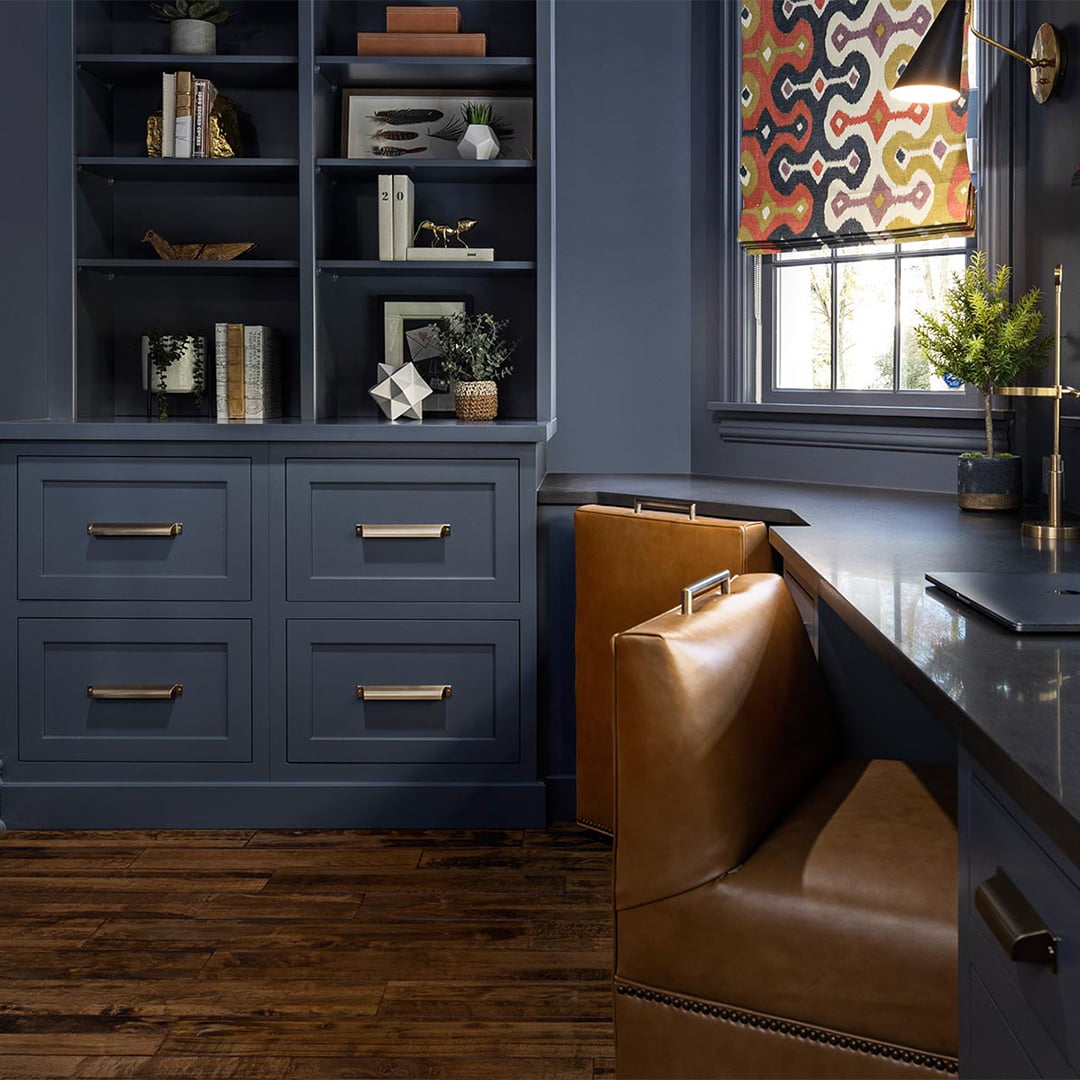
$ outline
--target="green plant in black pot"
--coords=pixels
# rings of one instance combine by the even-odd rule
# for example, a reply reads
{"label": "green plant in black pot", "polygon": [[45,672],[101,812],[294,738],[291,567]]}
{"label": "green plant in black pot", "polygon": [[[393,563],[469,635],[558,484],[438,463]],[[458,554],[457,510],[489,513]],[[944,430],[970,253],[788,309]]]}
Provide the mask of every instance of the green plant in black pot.
{"label": "green plant in black pot", "polygon": [[921,323],[914,328],[915,337],[936,374],[955,384],[964,383],[978,389],[983,397],[986,450],[962,454],[958,462],[958,502],[963,509],[1012,509],[1022,504],[1021,459],[1011,454],[994,454],[992,396],[996,388],[1014,384],[1019,373],[1047,362],[1053,339],[1041,333],[1043,314],[1039,308],[1040,290],[1033,286],[1014,304],[1008,298],[1012,269],[1002,264],[991,277],[984,252],[976,252],[962,274],[957,274],[946,291],[942,310],[935,314],[919,313]]}
{"label": "green plant in black pot", "polygon": [[452,382],[456,413],[459,419],[469,421],[492,420],[497,416],[498,402],[496,381],[511,373],[509,358],[515,346],[502,337],[508,322],[497,320],[487,312],[471,316],[464,313],[453,313],[436,326],[437,342],[443,353],[442,369]]}

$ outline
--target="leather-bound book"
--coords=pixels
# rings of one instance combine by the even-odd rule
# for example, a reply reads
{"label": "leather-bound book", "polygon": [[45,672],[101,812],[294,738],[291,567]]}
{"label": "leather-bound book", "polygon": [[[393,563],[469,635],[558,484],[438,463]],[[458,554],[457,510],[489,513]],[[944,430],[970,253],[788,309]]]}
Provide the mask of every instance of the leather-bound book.
{"label": "leather-bound book", "polygon": [[388,6],[386,10],[386,31],[392,33],[458,33],[461,28],[461,19],[459,7],[450,7]]}
{"label": "leather-bound book", "polygon": [[486,34],[429,33],[357,33],[357,56],[415,56],[486,57]]}

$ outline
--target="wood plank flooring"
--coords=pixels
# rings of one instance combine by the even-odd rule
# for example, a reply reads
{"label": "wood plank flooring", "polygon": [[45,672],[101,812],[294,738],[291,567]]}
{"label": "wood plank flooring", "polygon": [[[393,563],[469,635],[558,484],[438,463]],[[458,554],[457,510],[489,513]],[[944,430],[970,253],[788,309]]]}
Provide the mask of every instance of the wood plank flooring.
{"label": "wood plank flooring", "polygon": [[348,1078],[447,1078],[453,1080],[589,1080],[614,1077],[610,983],[612,948],[609,842],[572,824],[544,830],[402,831],[12,832],[0,839],[0,915],[5,936],[0,956],[0,1080],[66,1078],[163,1078],[191,1080],[344,1080]]}

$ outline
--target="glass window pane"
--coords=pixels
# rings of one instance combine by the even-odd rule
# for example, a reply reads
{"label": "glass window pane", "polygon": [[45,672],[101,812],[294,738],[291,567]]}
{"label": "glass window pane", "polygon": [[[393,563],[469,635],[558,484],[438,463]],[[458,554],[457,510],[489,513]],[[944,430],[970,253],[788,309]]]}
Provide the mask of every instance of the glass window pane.
{"label": "glass window pane", "polygon": [[905,390],[923,390],[946,391],[951,389],[941,377],[934,375],[926,357],[918,346],[913,331],[920,311],[931,313],[940,310],[945,290],[951,285],[954,275],[963,273],[966,257],[962,253],[921,259],[903,260],[901,271],[900,389]]}
{"label": "glass window pane", "polygon": [[856,257],[879,256],[886,254],[892,254],[895,249],[895,244],[890,241],[876,241],[852,245],[841,246],[834,249],[837,257]]}
{"label": "glass window pane", "polygon": [[901,254],[909,254],[917,252],[925,252],[946,250],[950,248],[957,250],[966,250],[966,240],[962,237],[942,237],[933,239],[903,242],[899,249]]}
{"label": "glass window pane", "polygon": [[781,262],[803,262],[830,259],[830,250],[824,247],[779,252],[774,258]]}
{"label": "glass window pane", "polygon": [[830,271],[828,265],[785,268],[776,272],[778,311],[778,337],[776,387],[783,389],[831,389],[831,360]]}
{"label": "glass window pane", "polygon": [[889,260],[843,264],[838,267],[837,326],[837,388],[849,390],[893,390],[893,351],[895,316],[895,262]]}

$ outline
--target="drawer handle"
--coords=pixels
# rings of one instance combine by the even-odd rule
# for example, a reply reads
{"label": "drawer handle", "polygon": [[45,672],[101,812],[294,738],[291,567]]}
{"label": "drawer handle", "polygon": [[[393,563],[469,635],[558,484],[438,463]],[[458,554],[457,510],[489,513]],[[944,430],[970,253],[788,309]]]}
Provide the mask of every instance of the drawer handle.
{"label": "drawer handle", "polygon": [[441,685],[406,685],[398,686],[386,685],[380,686],[366,685],[357,685],[356,693],[357,699],[375,701],[433,701],[444,700],[452,696],[452,686],[448,684]]}
{"label": "drawer handle", "polygon": [[682,590],[681,615],[692,615],[694,602],[701,595],[718,587],[722,595],[730,594],[731,588],[731,574],[728,569],[695,582]]}
{"label": "drawer handle", "polygon": [[448,537],[451,532],[451,524],[372,524],[358,523],[355,527],[357,537],[363,538],[400,539],[436,539]]}
{"label": "drawer handle", "polygon": [[974,898],[975,907],[999,942],[1014,962],[1049,966],[1056,973],[1058,939],[1049,929],[1016,885],[999,865],[995,874],[977,887]]}
{"label": "drawer handle", "polygon": [[135,684],[113,685],[91,685],[87,686],[87,695],[96,700],[171,700],[183,694],[183,684],[139,685]]}
{"label": "drawer handle", "polygon": [[687,513],[689,520],[696,520],[697,507],[695,502],[686,502],[662,499],[636,498],[634,504],[634,513],[639,515],[644,509],[649,509],[679,513]]}
{"label": "drawer handle", "polygon": [[182,533],[183,526],[181,521],[164,523],[88,523],[87,532],[90,536],[99,537],[174,537]]}

